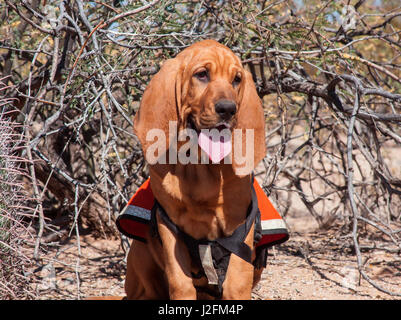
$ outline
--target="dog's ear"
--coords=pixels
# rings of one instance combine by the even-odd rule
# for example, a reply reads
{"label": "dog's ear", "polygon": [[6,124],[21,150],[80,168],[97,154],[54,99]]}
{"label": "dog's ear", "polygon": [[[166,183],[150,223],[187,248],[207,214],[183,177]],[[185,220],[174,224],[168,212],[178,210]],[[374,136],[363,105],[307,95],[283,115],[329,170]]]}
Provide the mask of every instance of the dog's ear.
{"label": "dog's ear", "polygon": [[[262,103],[257,93],[255,85],[250,72],[244,70],[244,74],[239,95],[240,99],[237,117],[237,124],[234,133],[233,156],[233,166],[237,175],[241,176],[249,174],[265,156],[266,152],[265,135],[265,121]],[[241,140],[239,134],[241,132]]]}
{"label": "dog's ear", "polygon": [[[157,156],[164,156],[170,144],[169,133],[169,122],[177,124],[179,111],[181,102],[181,77],[182,73],[180,60],[176,58],[165,61],[160,70],[151,80],[143,94],[139,109],[136,114],[134,120],[134,132],[138,137],[142,147],[145,157],[147,157],[147,151],[150,145],[155,144],[155,137],[162,138],[158,136],[164,132],[164,138],[165,150]],[[163,145],[163,141],[158,141],[159,144]]]}

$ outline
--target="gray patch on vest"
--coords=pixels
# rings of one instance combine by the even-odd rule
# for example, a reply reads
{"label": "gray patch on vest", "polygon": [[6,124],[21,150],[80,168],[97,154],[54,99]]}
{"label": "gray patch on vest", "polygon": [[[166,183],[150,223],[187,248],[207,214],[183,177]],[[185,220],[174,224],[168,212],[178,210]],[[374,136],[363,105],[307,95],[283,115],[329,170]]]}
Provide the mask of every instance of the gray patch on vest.
{"label": "gray patch on vest", "polygon": [[211,246],[209,245],[204,245],[200,244],[199,247],[199,253],[202,265],[203,268],[208,280],[208,284],[217,285],[218,283],[218,276],[213,264],[213,260],[211,250]]}

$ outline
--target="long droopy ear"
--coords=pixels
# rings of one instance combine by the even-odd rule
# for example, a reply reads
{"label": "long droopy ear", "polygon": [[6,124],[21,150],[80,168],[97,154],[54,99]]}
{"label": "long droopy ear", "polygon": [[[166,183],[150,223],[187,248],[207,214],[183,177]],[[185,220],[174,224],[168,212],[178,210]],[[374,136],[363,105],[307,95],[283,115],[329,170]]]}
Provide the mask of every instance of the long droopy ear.
{"label": "long droopy ear", "polygon": [[[178,58],[165,61],[160,70],[151,80],[143,94],[139,109],[134,118],[134,132],[140,140],[145,157],[147,154],[148,147],[155,144],[153,138],[158,137],[159,139],[158,143],[164,142],[166,152],[169,145],[169,122],[172,121],[178,122],[178,113],[181,102],[181,76],[182,72],[180,69],[181,64]],[[164,151],[157,157],[165,156]],[[157,136],[164,133],[165,137]],[[165,141],[160,141],[163,137]]]}
{"label": "long droopy ear", "polygon": [[241,99],[237,116],[237,124],[234,131],[233,158],[233,166],[236,174],[242,176],[250,174],[260,161],[264,158],[266,153],[265,134],[265,124],[264,113],[261,100],[258,95],[256,89],[251,73],[245,70],[245,75],[240,94],[240,99]]}

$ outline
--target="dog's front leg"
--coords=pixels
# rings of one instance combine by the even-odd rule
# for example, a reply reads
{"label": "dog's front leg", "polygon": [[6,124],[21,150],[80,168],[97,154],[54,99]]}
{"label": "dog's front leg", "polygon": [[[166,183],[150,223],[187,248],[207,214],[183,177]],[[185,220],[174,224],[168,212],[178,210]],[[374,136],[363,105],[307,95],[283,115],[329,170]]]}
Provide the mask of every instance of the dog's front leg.
{"label": "dog's front leg", "polygon": [[168,284],[170,300],[195,300],[197,297],[196,290],[193,284],[191,273],[191,260],[186,246],[158,217],[158,225],[160,238],[162,243],[165,266],[165,272]]}
{"label": "dog's front leg", "polygon": [[[223,290],[222,299],[225,300],[247,300],[251,299],[251,294],[253,285],[254,275],[254,265],[246,261],[234,254],[231,255],[228,268],[225,280],[223,284]],[[253,248],[254,226],[253,226],[245,239],[245,242],[252,250]]]}
{"label": "dog's front leg", "polygon": [[226,278],[223,284],[223,289],[222,300],[247,300],[251,299],[252,286],[253,282],[254,266],[251,264],[243,260],[236,255],[232,254],[230,260],[229,267],[227,273]]}

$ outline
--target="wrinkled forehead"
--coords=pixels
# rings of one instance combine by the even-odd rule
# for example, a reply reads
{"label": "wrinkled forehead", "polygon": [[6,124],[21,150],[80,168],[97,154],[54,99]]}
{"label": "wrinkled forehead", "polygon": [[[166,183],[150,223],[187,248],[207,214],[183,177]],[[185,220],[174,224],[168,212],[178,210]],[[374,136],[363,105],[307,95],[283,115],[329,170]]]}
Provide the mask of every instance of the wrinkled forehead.
{"label": "wrinkled forehead", "polygon": [[208,69],[211,74],[216,75],[230,74],[237,71],[242,70],[241,60],[230,50],[228,48],[216,46],[212,47],[196,48],[192,50],[188,50],[187,55],[185,58],[187,66],[186,67],[185,73],[190,73],[195,71],[200,68],[204,67]]}

